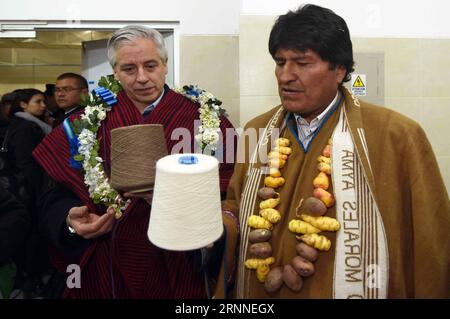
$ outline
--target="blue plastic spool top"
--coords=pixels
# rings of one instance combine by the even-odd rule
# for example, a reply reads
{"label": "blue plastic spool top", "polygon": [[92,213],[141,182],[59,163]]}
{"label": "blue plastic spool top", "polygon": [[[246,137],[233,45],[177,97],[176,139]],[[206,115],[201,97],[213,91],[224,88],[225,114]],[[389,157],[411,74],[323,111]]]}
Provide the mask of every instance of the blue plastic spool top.
{"label": "blue plastic spool top", "polygon": [[187,155],[179,158],[178,161],[181,164],[188,165],[197,164],[198,162],[198,158],[195,156],[191,155]]}

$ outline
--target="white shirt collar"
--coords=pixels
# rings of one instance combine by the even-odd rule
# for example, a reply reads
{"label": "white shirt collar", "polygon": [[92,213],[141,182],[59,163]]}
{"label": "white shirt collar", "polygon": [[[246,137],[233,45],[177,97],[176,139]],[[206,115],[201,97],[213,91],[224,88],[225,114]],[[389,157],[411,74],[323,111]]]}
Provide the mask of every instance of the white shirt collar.
{"label": "white shirt collar", "polygon": [[311,142],[317,131],[321,126],[327,118],[327,116],[334,108],[338,102],[338,100],[340,97],[340,92],[338,91],[335,97],[323,112],[322,112],[309,123],[302,117],[298,114],[294,113],[295,119],[296,120],[298,137],[303,146],[304,149],[307,150],[310,142]]}
{"label": "white shirt collar", "polygon": [[66,111],[64,111],[65,116],[66,115],[70,113],[79,107],[78,105]]}
{"label": "white shirt collar", "polygon": [[314,131],[318,128],[319,124],[329,111],[330,111],[337,101],[339,97],[339,91],[337,91],[336,95],[334,98],[324,111],[322,112],[309,123],[300,115],[296,113],[294,113],[294,115],[298,124],[300,123],[303,125],[308,125],[312,131]]}
{"label": "white shirt collar", "polygon": [[145,108],[142,114],[145,115],[149,113],[151,111],[156,108],[156,107],[160,102],[161,101],[165,91],[165,89],[164,88],[161,94],[155,101]]}

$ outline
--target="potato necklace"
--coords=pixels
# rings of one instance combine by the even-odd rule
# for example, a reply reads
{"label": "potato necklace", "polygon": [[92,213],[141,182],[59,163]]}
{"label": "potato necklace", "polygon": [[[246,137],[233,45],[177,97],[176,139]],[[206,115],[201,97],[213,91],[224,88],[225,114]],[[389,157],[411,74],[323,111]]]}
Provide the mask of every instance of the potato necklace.
{"label": "potato necklace", "polygon": [[272,226],[281,220],[281,213],[274,208],[280,203],[280,194],[274,190],[284,185],[285,181],[281,174],[280,169],[284,167],[289,156],[292,152],[289,139],[285,138],[279,138],[275,140],[273,151],[268,153],[269,176],[265,177],[264,182],[265,187],[258,190],[258,196],[261,200],[259,215],[251,215],[248,221],[248,226],[255,229],[249,233],[249,240],[252,244],[248,247],[253,258],[245,260],[245,268],[256,270],[257,280],[264,284],[267,292],[274,293],[282,287],[283,283],[294,292],[300,291],[303,285],[303,278],[311,276],[314,272],[314,263],[318,257],[318,250],[327,251],[331,248],[331,241],[323,235],[318,235],[323,231],[337,231],[341,226],[336,219],[324,216],[328,208],[332,207],[335,202],[333,195],[327,191],[330,185],[331,165],[331,138],[321,154],[317,159],[319,173],[313,181],[314,189],[312,197],[301,199],[296,211],[296,216],[300,218],[289,221],[289,231],[302,235],[295,237],[301,242],[296,246],[297,256],[292,259],[291,263],[283,266],[277,266],[271,269],[271,265],[275,264],[275,259],[272,255],[272,248],[270,242]]}

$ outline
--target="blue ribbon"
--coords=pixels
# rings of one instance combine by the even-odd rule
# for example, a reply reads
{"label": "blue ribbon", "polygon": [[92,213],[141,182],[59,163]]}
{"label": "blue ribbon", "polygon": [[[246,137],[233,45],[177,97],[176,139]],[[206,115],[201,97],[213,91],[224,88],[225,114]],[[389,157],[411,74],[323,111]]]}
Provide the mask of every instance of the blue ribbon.
{"label": "blue ribbon", "polygon": [[[69,164],[71,168],[78,169],[82,169],[82,162],[74,160],[74,156],[78,154],[79,141],[68,118],[66,118],[63,123],[63,127],[64,131],[69,143],[70,149],[70,157]],[[109,90],[102,87],[98,87],[93,90],[102,100],[105,103],[110,107],[116,104],[117,100],[114,94]]]}
{"label": "blue ribbon", "polygon": [[186,89],[185,91],[187,95],[189,95],[193,96],[197,98],[200,94],[201,92],[198,88],[194,87],[188,87],[187,91]]}
{"label": "blue ribbon", "polygon": [[63,123],[63,127],[64,131],[69,143],[70,149],[70,158],[69,163],[70,167],[71,167],[78,170],[83,168],[82,167],[82,163],[78,161],[76,161],[73,157],[78,154],[79,142],[78,138],[75,134],[69,120],[69,118],[66,118]]}
{"label": "blue ribbon", "polygon": [[102,87],[98,87],[94,89],[95,93],[110,107],[116,104],[117,102],[117,100],[113,93],[109,90]]}

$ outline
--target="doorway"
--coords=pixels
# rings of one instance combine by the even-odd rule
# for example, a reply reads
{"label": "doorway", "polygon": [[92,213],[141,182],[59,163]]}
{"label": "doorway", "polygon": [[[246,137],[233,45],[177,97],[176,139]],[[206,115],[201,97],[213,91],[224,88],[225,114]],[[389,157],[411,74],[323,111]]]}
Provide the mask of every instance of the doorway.
{"label": "doorway", "polygon": [[[73,72],[87,76],[91,88],[96,86],[99,76],[113,73],[107,61],[106,47],[102,50],[101,45],[105,45],[107,40],[115,30],[129,24],[140,24],[154,28],[161,32],[165,40],[169,58],[168,67],[167,83],[171,86],[178,84],[179,74],[179,38],[177,22],[160,23],[156,24],[147,21],[122,21],[118,22],[98,21],[93,22],[85,21],[72,24],[60,21],[49,21],[45,22],[41,21],[34,26],[35,38],[0,38],[0,95],[21,88],[36,88],[44,91],[46,83],[54,83],[58,75],[65,72]],[[93,76],[92,68],[99,71]],[[102,59],[101,52],[105,52]],[[93,61],[92,56],[97,56]],[[7,22],[0,20],[2,24]],[[21,21],[13,21],[17,24]],[[29,27],[30,22],[26,22]]]}

